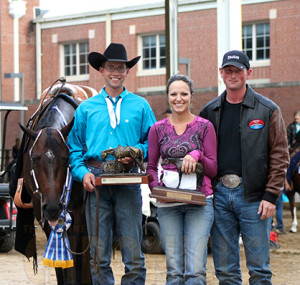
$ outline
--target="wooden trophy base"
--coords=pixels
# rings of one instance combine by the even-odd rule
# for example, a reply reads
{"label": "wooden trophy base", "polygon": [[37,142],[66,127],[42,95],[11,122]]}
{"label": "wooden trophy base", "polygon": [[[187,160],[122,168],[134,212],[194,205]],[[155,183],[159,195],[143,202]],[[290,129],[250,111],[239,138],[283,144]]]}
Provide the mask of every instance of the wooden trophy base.
{"label": "wooden trophy base", "polygon": [[203,205],[207,205],[206,200],[206,196],[202,193],[197,191],[189,190],[178,189],[162,187],[163,186],[157,186],[152,189],[152,194],[151,192],[150,197],[159,199],[160,201],[167,202],[181,202],[191,204]]}
{"label": "wooden trophy base", "polygon": [[96,186],[103,185],[115,185],[134,184],[148,184],[148,180],[149,176],[148,174],[134,173],[118,173],[116,174],[103,174],[97,177],[96,178]]}

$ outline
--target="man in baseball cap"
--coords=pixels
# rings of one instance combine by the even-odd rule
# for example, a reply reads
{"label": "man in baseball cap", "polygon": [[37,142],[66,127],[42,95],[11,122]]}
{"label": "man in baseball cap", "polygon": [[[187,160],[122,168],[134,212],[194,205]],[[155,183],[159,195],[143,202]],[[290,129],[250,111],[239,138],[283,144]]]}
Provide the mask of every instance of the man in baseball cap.
{"label": "man in baseball cap", "polygon": [[270,269],[270,244],[269,240],[272,216],[275,212],[277,199],[283,187],[289,159],[285,126],[280,108],[274,102],[253,90],[247,82],[253,72],[250,68],[249,59],[242,51],[233,50],[225,53],[219,72],[226,88],[222,94],[208,103],[200,112],[200,116],[209,120],[214,125],[218,138],[218,170],[214,192],[214,221],[211,232],[212,251],[216,276],[221,284],[244,284],[241,274],[240,263],[239,237],[242,236],[250,278],[249,279],[250,284],[258,284],[271,285],[272,273]]}
{"label": "man in baseball cap", "polygon": [[240,51],[236,50],[232,50],[224,54],[221,68],[223,68],[226,66],[232,65],[235,66],[241,70],[245,68],[250,69],[250,65],[248,56],[244,53]]}

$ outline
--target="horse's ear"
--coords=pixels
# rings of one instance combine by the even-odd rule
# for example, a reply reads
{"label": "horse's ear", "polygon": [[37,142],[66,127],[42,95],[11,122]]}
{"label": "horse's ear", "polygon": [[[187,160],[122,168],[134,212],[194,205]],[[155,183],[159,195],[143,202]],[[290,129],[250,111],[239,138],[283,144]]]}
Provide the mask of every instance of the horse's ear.
{"label": "horse's ear", "polygon": [[34,140],[35,140],[38,134],[39,133],[35,131],[30,129],[23,126],[19,123],[19,125],[23,132],[30,138]]}
{"label": "horse's ear", "polygon": [[66,138],[71,130],[73,126],[74,121],[74,117],[65,127],[61,129],[61,132],[64,138],[66,139]]}

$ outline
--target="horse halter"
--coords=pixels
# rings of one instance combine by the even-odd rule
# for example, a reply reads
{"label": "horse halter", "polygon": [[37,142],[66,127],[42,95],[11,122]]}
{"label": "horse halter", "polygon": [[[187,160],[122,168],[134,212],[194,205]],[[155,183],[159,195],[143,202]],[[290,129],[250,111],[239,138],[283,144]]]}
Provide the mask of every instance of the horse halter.
{"label": "horse halter", "polygon": [[[43,213],[42,206],[42,201],[43,195],[41,191],[37,180],[34,168],[34,163],[32,155],[33,149],[34,148],[44,129],[41,129],[38,133],[36,138],[33,143],[33,144],[29,151],[30,164],[31,166],[30,173],[33,179],[35,186],[35,190],[33,194],[35,195],[39,195],[38,199],[39,197],[41,208],[40,206],[41,212],[41,217],[39,222],[42,227],[43,228],[44,228],[45,220]],[[59,129],[53,129],[57,131],[66,147],[69,149],[64,138],[62,134]],[[67,167],[67,171],[66,182],[65,182],[66,184],[69,177],[69,167]],[[63,194],[62,192],[61,200],[65,198],[64,192]],[[64,203],[63,203],[64,205],[66,204]]]}

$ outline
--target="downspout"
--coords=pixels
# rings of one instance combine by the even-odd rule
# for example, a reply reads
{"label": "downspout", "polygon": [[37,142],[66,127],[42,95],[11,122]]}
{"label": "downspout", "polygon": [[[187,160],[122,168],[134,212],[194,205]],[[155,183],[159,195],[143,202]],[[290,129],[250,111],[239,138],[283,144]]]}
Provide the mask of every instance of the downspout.
{"label": "downspout", "polygon": [[108,47],[108,46],[111,42],[111,14],[106,14],[106,47]]}
{"label": "downspout", "polygon": [[37,99],[40,99],[42,92],[41,87],[42,89],[41,82],[42,75],[41,62],[42,53],[41,50],[41,25],[40,23],[36,23],[36,89]]}
{"label": "downspout", "polygon": [[[9,14],[13,19],[13,41],[14,45],[13,49],[14,55],[14,73],[19,73],[19,19],[25,15],[26,13],[26,1],[11,0],[9,3]],[[19,78],[14,78],[14,101],[20,101],[20,89]]]}

